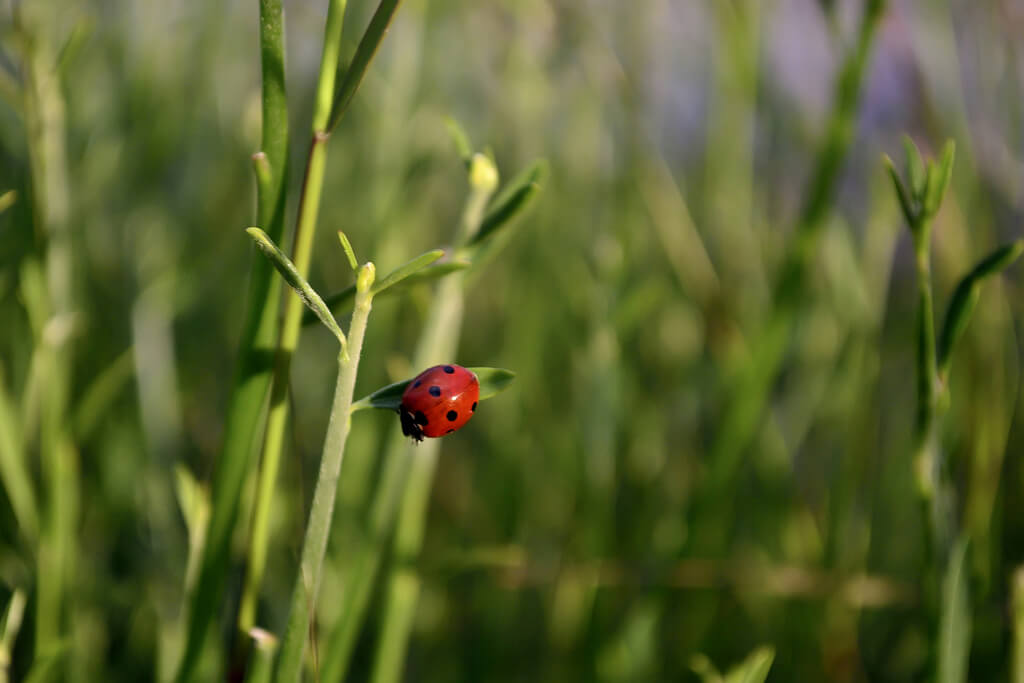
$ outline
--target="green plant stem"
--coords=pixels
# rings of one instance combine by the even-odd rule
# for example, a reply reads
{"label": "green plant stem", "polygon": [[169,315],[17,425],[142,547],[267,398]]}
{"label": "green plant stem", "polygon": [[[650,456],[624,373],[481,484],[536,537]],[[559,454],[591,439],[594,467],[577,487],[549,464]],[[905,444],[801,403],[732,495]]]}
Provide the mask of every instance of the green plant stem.
{"label": "green plant stem", "polygon": [[1016,683],[1024,683],[1024,565],[1019,565],[1014,571],[1011,578],[1012,620],[1013,643],[1012,648],[1012,675],[1011,682]]}
{"label": "green plant stem", "polygon": [[927,224],[921,224],[915,230],[915,266],[918,294],[918,306],[916,323],[917,355],[916,383],[917,389],[917,405],[915,427],[916,448],[921,449],[927,441],[935,418],[936,406],[935,398],[937,377],[933,303],[931,284],[930,245],[930,230]]}
{"label": "green plant stem", "polygon": [[[301,328],[301,318],[305,307],[297,293],[288,290],[279,343],[275,358],[271,396],[256,498],[253,513],[248,566],[239,616],[239,627],[244,631],[255,624],[255,608],[264,568],[268,543],[268,526],[269,512],[278,471],[289,412],[287,397],[292,355],[297,347]],[[314,136],[308,163],[293,258],[297,270],[304,278],[308,272],[316,220],[321,194],[328,136],[321,133]]]}
{"label": "green plant stem", "polygon": [[17,413],[7,386],[2,366],[0,366],[0,482],[10,503],[22,537],[34,548],[38,539],[39,529],[38,502],[36,498],[35,488],[29,475],[28,462]]}
{"label": "green plant stem", "polygon": [[927,554],[934,555],[936,572],[944,566],[947,542],[945,516],[942,511],[942,494],[940,478],[940,455],[935,436],[939,407],[936,400],[937,368],[930,258],[930,221],[925,217],[910,226],[914,238],[915,266],[918,304],[915,323],[916,349],[916,402],[914,437],[914,463],[923,512],[928,522],[925,526],[925,545]]}
{"label": "green plant stem", "polygon": [[[299,570],[293,591],[288,622],[275,679],[279,682],[292,682],[300,679],[310,621],[316,602],[345,445],[350,427],[350,412],[359,360],[368,317],[371,307],[372,264],[365,264],[360,274],[355,305],[348,334],[348,355],[343,350],[339,355],[339,367],[334,398],[317,481],[304,540]],[[367,270],[371,273],[368,278],[363,275]]]}
{"label": "green plant stem", "polygon": [[[254,454],[253,445],[260,431],[260,421],[271,379],[271,355],[277,333],[280,292],[272,283],[273,267],[253,246],[245,320],[226,418],[224,441],[213,479],[213,506],[205,536],[196,588],[192,593],[187,618],[186,644],[177,672],[176,681],[191,681],[212,620],[219,607],[230,554],[231,536],[237,520],[242,488]],[[260,0],[260,45],[262,80],[262,150],[254,156],[257,185],[257,223],[274,241],[280,241],[284,228],[288,171],[288,118],[285,81],[284,23],[281,0]]]}
{"label": "green plant stem", "polygon": [[[256,624],[256,607],[264,573],[269,542],[269,517],[283,449],[284,437],[289,414],[288,389],[292,356],[298,344],[304,305],[299,296],[287,289],[285,307],[275,359],[269,411],[250,529],[250,540],[246,572],[238,617],[238,628],[245,633]],[[304,279],[308,273],[321,197],[329,134],[322,131],[329,116],[347,0],[332,0],[328,9],[315,106],[312,123],[313,136],[302,187],[292,259],[299,276]]]}

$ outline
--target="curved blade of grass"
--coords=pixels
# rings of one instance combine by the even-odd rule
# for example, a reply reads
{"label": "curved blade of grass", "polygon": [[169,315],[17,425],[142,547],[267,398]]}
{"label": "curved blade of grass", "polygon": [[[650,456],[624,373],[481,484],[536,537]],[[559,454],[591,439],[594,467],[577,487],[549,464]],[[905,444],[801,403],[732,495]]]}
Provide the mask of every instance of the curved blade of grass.
{"label": "curved blade of grass", "polygon": [[[386,386],[353,403],[351,411],[374,408],[392,410],[398,410],[405,389],[413,378],[409,378]],[[489,399],[506,389],[515,377],[515,373],[505,369],[485,367],[473,367],[467,368],[476,375],[480,383],[480,401]]]}
{"label": "curved blade of grass", "polygon": [[328,133],[334,129],[347,109],[365,74],[370,62],[377,50],[398,7],[400,0],[382,0],[379,5],[360,41],[342,82],[335,93],[328,125],[326,129]]}
{"label": "curved blade of grass", "polygon": [[338,231],[339,240],[345,253],[353,272],[357,272],[359,267],[354,251],[349,240],[343,231]]}
{"label": "curved blade of grass", "polygon": [[322,299],[301,275],[291,261],[273,242],[263,231],[256,227],[250,227],[246,231],[271,261],[274,266],[303,302],[336,337],[343,346],[345,345],[345,336],[335,320],[329,309]]}
{"label": "curved blade of grass", "polygon": [[883,155],[883,160],[892,181],[904,218],[908,225],[913,225],[916,221],[916,212],[914,202],[896,169],[891,159],[888,155]]}
{"label": "curved blade of grass", "polygon": [[[461,260],[453,260],[442,263],[435,263],[409,275],[380,292],[376,295],[387,295],[399,293],[409,287],[431,280],[437,279],[454,272],[467,269],[472,265],[469,261]],[[354,302],[355,286],[354,284],[326,298],[325,302],[329,308],[335,315],[339,316],[351,309]],[[312,312],[307,312],[303,319],[303,326],[316,322],[317,318]],[[386,279],[392,277],[389,273]]]}
{"label": "curved blade of grass", "polygon": [[21,421],[16,411],[14,401],[8,390],[2,366],[0,366],[0,481],[10,503],[19,528],[25,539],[34,544],[38,538],[40,525],[38,501],[29,471],[29,460],[24,446]]}
{"label": "curved blade of grass", "polygon": [[1015,262],[1024,252],[1024,240],[1017,240],[998,248],[976,265],[958,284],[950,301],[940,337],[938,358],[938,369],[940,377],[944,379],[948,376],[953,350],[966,329],[969,323],[979,296],[980,286],[984,279],[1000,272]]}
{"label": "curved blade of grass", "polygon": [[89,438],[93,430],[99,423],[100,419],[108,410],[133,377],[135,370],[133,349],[130,347],[124,351],[105,369],[94,379],[79,401],[72,420],[73,430],[79,440],[83,441]]}
{"label": "curved blade of grass", "polygon": [[0,214],[1,214],[13,205],[17,199],[17,191],[13,190],[10,190],[0,195]]}
{"label": "curved blade of grass", "polygon": [[468,241],[467,246],[476,246],[488,239],[499,229],[510,222],[524,211],[541,188],[541,184],[548,174],[548,164],[546,160],[537,160],[509,182],[488,209],[475,235]]}
{"label": "curved blade of grass", "polygon": [[725,683],[762,683],[766,680],[772,665],[775,654],[774,648],[770,646],[762,646],[750,653],[745,660],[728,672],[724,678]]}
{"label": "curved blade of grass", "polygon": [[11,668],[15,640],[21,627],[27,601],[24,590],[19,588],[14,590],[7,605],[2,621],[3,625],[0,634],[0,680],[5,680],[6,672]]}

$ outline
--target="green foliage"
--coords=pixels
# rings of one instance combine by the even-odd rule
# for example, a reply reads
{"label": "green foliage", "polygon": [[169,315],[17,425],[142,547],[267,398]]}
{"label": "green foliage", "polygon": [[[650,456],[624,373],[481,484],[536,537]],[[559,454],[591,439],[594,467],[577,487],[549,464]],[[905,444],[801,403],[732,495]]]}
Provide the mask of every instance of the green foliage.
{"label": "green foliage", "polygon": [[[0,517],[0,681],[272,680],[283,655],[289,676],[321,681],[996,680],[1024,680],[1024,583],[1017,550],[1023,543],[1021,351],[1018,107],[1024,87],[992,64],[1013,64],[1019,36],[981,3],[935,3],[926,22],[894,23],[894,3],[810,3],[810,13],[756,0],[703,3],[310,2],[285,3],[144,3],[13,3],[0,10]],[[391,414],[408,379],[437,361],[476,366],[485,399],[508,387],[457,434],[412,446]],[[346,440],[337,481],[319,484],[340,350],[321,325],[348,332],[365,259],[377,264],[359,371],[330,438]],[[928,48],[926,61],[879,38],[896,29]],[[962,59],[963,34],[983,42],[988,60]],[[254,224],[281,271],[242,231]],[[879,75],[920,72],[922,88]],[[283,270],[317,312],[294,296]],[[320,531],[306,542],[312,508]]]}
{"label": "green foliage", "polygon": [[[345,337],[326,304],[318,294],[298,271],[291,261],[269,238],[263,231],[256,227],[252,227],[245,230],[266,255],[276,269],[305,305],[334,335],[343,346],[347,343]],[[351,255],[351,246],[347,250]],[[354,255],[352,259],[354,264]]]}

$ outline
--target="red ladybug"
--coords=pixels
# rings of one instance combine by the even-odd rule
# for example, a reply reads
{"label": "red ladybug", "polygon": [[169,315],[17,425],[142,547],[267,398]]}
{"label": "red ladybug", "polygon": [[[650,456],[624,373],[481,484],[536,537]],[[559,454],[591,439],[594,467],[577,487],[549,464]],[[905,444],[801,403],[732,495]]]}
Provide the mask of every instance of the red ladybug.
{"label": "red ladybug", "polygon": [[403,434],[419,442],[425,437],[440,437],[459,429],[467,423],[475,411],[479,397],[479,383],[475,374],[462,366],[449,364],[428,368],[412,380],[403,393],[399,411]]}

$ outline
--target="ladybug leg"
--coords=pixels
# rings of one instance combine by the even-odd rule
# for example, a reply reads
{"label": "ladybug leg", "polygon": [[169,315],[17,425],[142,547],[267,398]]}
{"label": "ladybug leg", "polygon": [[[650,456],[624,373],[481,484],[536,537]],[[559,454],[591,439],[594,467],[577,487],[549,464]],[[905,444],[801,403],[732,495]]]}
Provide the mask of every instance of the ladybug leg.
{"label": "ladybug leg", "polygon": [[416,420],[413,414],[404,409],[400,409],[399,412],[403,435],[411,437],[414,441],[419,442],[423,440],[424,436],[422,426]]}

